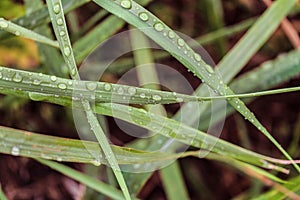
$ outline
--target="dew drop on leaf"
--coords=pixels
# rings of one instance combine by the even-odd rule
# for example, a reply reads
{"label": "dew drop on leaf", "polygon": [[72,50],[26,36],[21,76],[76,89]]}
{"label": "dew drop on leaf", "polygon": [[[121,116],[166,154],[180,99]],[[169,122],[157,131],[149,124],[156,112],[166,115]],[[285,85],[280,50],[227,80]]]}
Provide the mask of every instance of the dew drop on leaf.
{"label": "dew drop on leaf", "polygon": [[97,83],[93,82],[88,82],[90,83],[86,83],[86,88],[91,91],[94,91],[97,87]]}
{"label": "dew drop on leaf", "polygon": [[130,9],[132,6],[132,4],[130,0],[121,0],[120,4],[123,8]]}
{"label": "dew drop on leaf", "polygon": [[176,97],[176,102],[180,103],[183,102],[183,98],[178,97],[177,99]]}
{"label": "dew drop on leaf", "polygon": [[162,23],[158,22],[154,24],[154,29],[159,32],[163,31],[164,29],[164,25]]}
{"label": "dew drop on leaf", "polygon": [[176,38],[175,37],[176,35],[174,31],[169,31],[168,36],[170,39]]}
{"label": "dew drop on leaf", "polygon": [[143,93],[141,93],[140,96],[141,98],[145,98],[147,96]]}
{"label": "dew drop on leaf", "polygon": [[65,31],[61,31],[60,30],[59,35],[62,36],[66,35],[66,32]]}
{"label": "dew drop on leaf", "polygon": [[153,95],[152,99],[156,101],[161,101],[162,97],[161,99],[161,96],[157,95]]}
{"label": "dew drop on leaf", "polygon": [[5,22],[3,18],[0,18],[0,28],[7,28],[9,25],[6,21]]}
{"label": "dew drop on leaf", "polygon": [[47,98],[49,98],[49,95],[41,94],[43,93],[33,92],[29,92],[28,95],[31,100],[36,101],[41,101]]}
{"label": "dew drop on leaf", "polygon": [[17,156],[20,154],[20,150],[19,147],[15,146],[13,148],[12,146],[11,153],[12,155]]}
{"label": "dew drop on leaf", "polygon": [[58,88],[63,90],[67,88],[66,84],[62,83],[59,83],[58,86]]}
{"label": "dew drop on leaf", "polygon": [[178,45],[182,47],[182,45],[183,47],[185,43],[183,39],[181,38],[179,38],[177,42]]}
{"label": "dew drop on leaf", "polygon": [[195,53],[194,56],[195,60],[199,62],[201,61],[201,56],[197,53]]}
{"label": "dew drop on leaf", "polygon": [[33,82],[34,85],[40,85],[41,83],[41,81],[37,79],[36,78]]}
{"label": "dew drop on leaf", "polygon": [[111,84],[107,83],[104,84],[104,88],[106,91],[110,91],[111,89]]}
{"label": "dew drop on leaf", "polygon": [[12,80],[15,82],[21,82],[23,78],[22,77],[19,73],[16,73],[13,78]]}
{"label": "dew drop on leaf", "polygon": [[131,95],[135,95],[136,93],[136,89],[133,87],[129,87],[128,89],[128,93]]}
{"label": "dew drop on leaf", "polygon": [[117,93],[120,95],[124,94],[124,90],[121,86],[119,89],[118,87]]}
{"label": "dew drop on leaf", "polygon": [[142,12],[140,13],[139,14],[139,18],[143,21],[148,21],[149,19],[149,17],[147,13],[143,12]]}
{"label": "dew drop on leaf", "polygon": [[58,25],[63,25],[63,19],[62,18],[58,18],[57,21],[56,21]]}
{"label": "dew drop on leaf", "polygon": [[58,3],[54,5],[53,10],[56,14],[60,13],[60,5]]}
{"label": "dew drop on leaf", "polygon": [[69,48],[68,46],[64,47],[64,51],[63,49],[65,56],[70,56],[71,52],[70,47]]}
{"label": "dew drop on leaf", "polygon": [[209,65],[205,64],[205,68],[207,72],[211,73],[215,73],[214,72],[213,68]]}
{"label": "dew drop on leaf", "polygon": [[53,75],[50,77],[51,81],[55,82],[57,79],[57,77]]}

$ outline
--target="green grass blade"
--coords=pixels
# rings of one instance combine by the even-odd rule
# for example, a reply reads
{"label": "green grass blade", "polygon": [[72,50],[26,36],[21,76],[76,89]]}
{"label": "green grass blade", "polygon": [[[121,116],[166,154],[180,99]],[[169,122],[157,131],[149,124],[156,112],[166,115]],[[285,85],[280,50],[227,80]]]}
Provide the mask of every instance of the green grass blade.
{"label": "green grass blade", "polygon": [[[220,39],[231,36],[242,31],[243,31],[251,26],[256,20],[256,18],[249,18],[251,19],[244,20],[244,21],[234,25],[222,28],[213,32],[211,32],[202,36],[200,36],[194,39],[200,44],[203,45],[209,44],[217,40],[218,39]],[[117,61],[111,64],[111,65],[107,70],[110,72],[118,74],[122,74],[127,71],[134,66],[133,60],[130,58],[124,58],[122,59]],[[154,56],[155,60],[159,60],[163,59],[171,57],[170,56],[170,54],[165,52],[154,52]]]}
{"label": "green grass blade", "polygon": [[167,199],[172,200],[181,200],[186,199],[186,200],[190,199],[188,196],[187,190],[184,183],[179,164],[177,163],[179,162],[175,162],[170,165],[160,170],[160,175],[162,178],[162,182],[166,191],[167,197]]}
{"label": "green grass blade", "polygon": [[[97,26],[84,37],[78,40],[74,45],[74,50],[76,61],[79,63],[83,61],[99,44],[115,33],[125,25],[124,21],[115,16],[110,16]],[[142,5],[146,5],[152,1],[150,0],[139,0],[139,1]]]}
{"label": "green grass blade", "polygon": [[[210,30],[215,30],[219,29],[224,26],[223,17],[223,13],[222,2],[219,0],[206,0],[204,1],[205,7],[205,12],[207,20],[206,21],[208,22]],[[227,47],[226,40],[223,39],[225,38],[219,38],[221,39],[217,39],[215,43],[216,44],[216,48],[218,52],[219,57],[222,57],[226,52],[226,45]]]}
{"label": "green grass blade", "polygon": [[7,200],[6,196],[5,195],[2,190],[1,183],[0,186],[0,200]]}
{"label": "green grass blade", "polygon": [[[214,90],[218,92],[219,95],[235,95],[232,91],[214,71],[208,64],[204,62],[198,54],[197,54],[173,31],[156,17],[148,11],[138,4],[131,0],[113,1],[109,1],[93,0],[102,7],[142,30],[147,35],[160,45],[198,77]],[[281,146],[258,120],[255,116],[245,105],[240,99],[236,98],[227,99],[230,104],[257,128],[261,132],[268,138],[287,159],[293,162],[293,160],[286,150]],[[284,0],[279,0],[270,8],[277,8],[282,4],[284,5],[284,11],[279,7],[280,13],[286,11],[286,12],[292,8],[296,1]],[[300,173],[300,167],[294,162],[293,164],[296,170]],[[189,52],[186,54],[183,52],[185,51]],[[137,8],[139,8],[137,12]]]}
{"label": "green grass blade", "polygon": [[54,47],[58,47],[58,45],[57,41],[54,41],[48,38],[33,31],[25,28],[14,23],[6,20],[4,18],[0,18],[0,28],[5,31],[9,32],[16,35],[16,36],[20,36],[26,38],[31,39],[38,42],[45,44],[47,44]]}
{"label": "green grass blade", "polygon": [[[18,155],[28,157],[49,159],[61,161],[91,163],[99,166],[98,160],[94,161],[94,158],[86,148],[86,144],[90,146],[92,151],[101,153],[101,157],[104,158],[104,154],[97,143],[93,142],[76,140],[37,134],[25,131],[17,130],[5,127],[0,127],[0,137],[5,139],[1,140],[3,144],[0,149],[1,153],[11,154],[16,156]],[[155,162],[181,157],[192,156],[198,156],[199,152],[197,151],[180,154],[150,153],[132,149],[122,148],[115,146],[111,146],[117,156],[119,164],[131,164]],[[246,164],[234,160],[228,161],[232,159],[215,154],[210,154],[207,158],[227,163],[243,171]],[[282,182],[282,180],[275,177],[274,176],[263,171],[258,171],[258,173],[265,175],[275,181]],[[108,164],[107,159],[100,159],[101,164]],[[75,178],[75,180],[82,181],[89,186],[90,182],[89,183],[90,177],[86,183],[83,179],[79,180]],[[72,177],[71,172],[62,172],[65,174]]]}
{"label": "green grass blade", "polygon": [[[189,145],[192,138],[194,142],[190,145],[200,148],[206,148],[213,144],[216,144],[211,151],[222,154],[250,163],[255,164],[262,167],[269,167],[273,169],[275,167],[267,162],[283,163],[281,164],[287,163],[287,162],[260,155],[258,154],[239,147],[209,135],[197,130],[181,124],[179,122],[160,116],[148,113],[144,110],[131,107],[124,106],[116,104],[96,104],[95,109],[96,113],[105,115],[112,116],[112,112],[115,117],[145,128],[151,131],[155,131],[157,127],[163,127],[163,130],[159,133],[169,138],[174,138]],[[58,98],[49,98],[49,96],[38,96],[36,100],[49,102],[65,106],[71,106],[72,102],[71,98],[66,98],[62,97]],[[28,94],[26,92],[18,90],[11,93],[12,95],[28,98]],[[149,120],[153,122],[155,126],[148,127],[147,125]],[[128,112],[132,116],[132,120],[127,118]],[[142,124],[139,123],[141,120],[146,122]],[[181,127],[182,131],[178,131],[178,127]],[[75,105],[79,108],[83,108],[79,105]],[[205,143],[202,142],[205,140]]]}
{"label": "green grass blade", "polygon": [[[29,29],[33,29],[41,25],[41,24],[45,24],[51,21],[50,20],[48,13],[48,9],[45,7],[42,8],[37,10],[27,15],[25,15],[17,19],[13,20],[12,21],[12,22],[21,26]],[[76,8],[86,3],[91,0],[63,0],[62,2],[65,13],[67,13]],[[2,31],[0,29],[0,40],[3,40],[11,36],[9,35],[11,34],[6,33],[8,32]]]}
{"label": "green grass blade", "polygon": [[[271,190],[257,197],[253,198],[253,200],[266,200],[264,199],[273,200],[277,200],[286,199],[287,195],[274,189]],[[289,190],[299,194],[300,192],[300,176],[290,179],[286,184],[282,185]]]}
{"label": "green grass blade", "polygon": [[74,45],[74,49],[76,60],[78,63],[82,61],[102,42],[113,34],[117,32],[124,24],[121,20],[114,16],[110,16],[97,26],[90,32],[84,37],[78,40]]}
{"label": "green grass blade", "polygon": [[[60,0],[47,0],[48,9],[51,19],[52,24],[62,52],[65,61],[69,69],[70,74],[72,78],[76,80],[80,80],[80,77],[77,68],[73,52],[72,47],[68,33],[62,5]],[[91,110],[89,102],[86,100],[82,100],[81,102],[86,113],[87,118],[92,131],[96,137],[117,179],[126,200],[130,200],[131,198],[123,176],[114,154],[110,146],[105,134],[102,129],[99,123],[97,118]]]}
{"label": "green grass blade", "polygon": [[100,181],[96,180],[96,179],[86,175],[75,170],[62,164],[57,163],[52,161],[40,159],[35,159],[39,162],[63,174],[70,177],[75,180],[80,182],[97,191],[113,199],[123,200],[124,198],[122,194],[122,192],[111,186]]}
{"label": "green grass blade", "polygon": [[[16,89],[20,91],[25,91],[29,94],[34,95],[38,97],[39,92],[44,97],[48,96],[53,98],[64,97],[73,98],[73,100],[80,100],[84,99],[89,101],[102,102],[131,103],[134,104],[166,104],[193,101],[201,101],[202,97],[191,96],[178,93],[174,94],[175,93],[149,89],[141,88],[117,84],[112,84],[104,82],[82,81],[66,79],[55,76],[46,75],[41,73],[31,72],[2,67],[0,65],[0,82],[3,88],[0,93],[5,94],[13,94]],[[91,92],[95,92],[95,97],[91,97]],[[79,94],[73,94],[74,89]]]}
{"label": "green grass blade", "polygon": [[[152,52],[149,48],[139,49],[140,46],[146,47],[150,47],[148,40],[141,32],[134,30],[130,34],[131,38],[132,48],[137,50],[133,52],[135,64],[137,67],[137,73],[140,85],[147,88],[160,90],[160,82],[154,64],[153,56]],[[174,161],[171,165],[167,167],[160,170],[163,183],[170,187],[166,187],[166,192],[169,200],[174,199],[174,188],[176,192],[176,197],[179,199],[189,199],[187,194],[185,185],[179,169],[177,161]],[[151,109],[151,113],[152,112],[158,115],[162,115],[163,116],[166,112],[165,108],[161,105],[156,105],[153,107],[146,106],[147,110]],[[132,181],[132,179],[137,179],[142,176],[138,176],[130,177],[131,182],[140,183],[140,186],[144,184],[144,180]],[[163,139],[162,135],[158,135],[151,138],[151,141]],[[139,187],[135,187],[131,184],[131,188],[141,188]],[[170,177],[172,181],[172,185],[170,186]],[[173,190],[169,189],[173,186]]]}
{"label": "green grass blade", "polygon": [[277,27],[278,27],[281,21],[289,12],[295,5],[296,1],[294,0],[278,0],[268,9],[263,14],[243,37],[235,47],[222,59],[218,65],[218,68],[222,76],[225,83],[228,83],[240,70],[249,60],[261,47],[269,38]]}
{"label": "green grass blade", "polygon": [[[266,90],[276,86],[276,85],[281,84],[286,81],[294,77],[300,73],[300,50],[294,50],[290,52],[282,55],[275,59],[264,63],[255,69],[249,72],[242,75],[233,81],[229,86],[237,93],[249,93],[257,91]],[[208,110],[201,115],[203,124],[207,124],[206,121],[210,121],[211,112]],[[222,113],[215,112],[214,119],[216,121],[224,117]],[[227,115],[231,114],[235,110],[229,106],[227,109]],[[255,98],[244,99],[248,103],[254,100]],[[200,129],[205,129],[208,128],[202,125]]]}

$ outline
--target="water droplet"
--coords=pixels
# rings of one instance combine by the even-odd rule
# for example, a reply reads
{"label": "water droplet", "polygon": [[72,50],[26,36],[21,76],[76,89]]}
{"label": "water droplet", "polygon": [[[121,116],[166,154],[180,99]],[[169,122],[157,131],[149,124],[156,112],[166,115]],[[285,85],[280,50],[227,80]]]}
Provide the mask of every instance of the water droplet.
{"label": "water droplet", "polygon": [[75,67],[73,67],[71,71],[71,76],[74,77],[76,76],[77,72],[77,68]]}
{"label": "water droplet", "polygon": [[57,80],[57,77],[53,75],[51,77],[50,75],[50,80],[54,82]]}
{"label": "water droplet", "polygon": [[6,21],[5,22],[3,18],[0,18],[0,28],[7,28],[9,25]]}
{"label": "water droplet", "polygon": [[183,47],[185,43],[183,39],[181,38],[180,37],[177,41],[178,45],[182,47],[182,45]]}
{"label": "water droplet", "polygon": [[20,32],[18,31],[16,31],[15,34],[16,36],[20,36]]}
{"label": "water droplet", "polygon": [[195,52],[194,57],[197,62],[200,62],[201,61],[201,57],[197,52],[196,54]]}
{"label": "water droplet", "polygon": [[141,98],[145,98],[147,96],[143,93],[141,93],[140,96]]}
{"label": "water droplet", "polygon": [[156,101],[160,101],[162,99],[161,96],[157,95],[153,95],[152,99]]}
{"label": "water droplet", "polygon": [[139,14],[139,18],[143,21],[148,21],[149,19],[149,17],[147,13],[143,12],[142,12],[140,13]]}
{"label": "water droplet", "polygon": [[3,76],[1,72],[0,71],[0,80]]}
{"label": "water droplet", "polygon": [[21,82],[22,80],[22,76],[18,73],[16,73],[13,78],[12,80],[15,82]]}
{"label": "water droplet", "polygon": [[53,10],[57,15],[60,11],[60,5],[58,3],[54,5]]}
{"label": "water droplet", "polygon": [[36,101],[40,101],[44,100],[50,96],[45,94],[34,92],[29,92],[28,95],[31,100]]}
{"label": "water droplet", "polygon": [[172,39],[175,38],[176,35],[174,31],[169,31],[168,36],[168,37]]}
{"label": "water droplet", "polygon": [[61,31],[60,30],[59,35],[62,36],[66,35],[66,32],[65,31]]}
{"label": "water droplet", "polygon": [[131,95],[135,95],[136,93],[136,88],[132,87],[129,87],[128,89],[128,93]]}
{"label": "water droplet", "polygon": [[88,82],[90,83],[86,83],[86,88],[91,91],[95,90],[97,87],[97,83],[93,82]]}
{"label": "water droplet", "polygon": [[56,21],[58,25],[63,25],[63,19],[62,18],[58,18],[57,21]]}
{"label": "water droplet", "polygon": [[68,46],[64,47],[64,51],[63,49],[65,56],[70,56],[71,52],[71,51],[70,47],[69,48]]}
{"label": "water droplet", "polygon": [[63,159],[61,157],[57,157],[56,159],[58,162],[62,162]]}
{"label": "water droplet", "polygon": [[67,88],[66,84],[64,83],[59,83],[58,85],[58,89],[59,88],[63,90]]}
{"label": "water droplet", "polygon": [[40,85],[41,83],[41,81],[37,79],[36,78],[33,82],[34,85]]}
{"label": "water droplet", "polygon": [[17,146],[13,146],[15,147],[12,147],[11,152],[12,155],[17,156],[20,154],[20,150]]}
{"label": "water droplet", "polygon": [[215,73],[214,72],[213,68],[209,65],[205,64],[205,68],[207,72],[211,73]]}
{"label": "water droplet", "polygon": [[176,102],[180,103],[183,102],[183,98],[178,97],[177,99],[176,97]]}
{"label": "water droplet", "polygon": [[104,84],[104,88],[106,91],[110,91],[111,89],[111,84],[107,83]]}
{"label": "water droplet", "polygon": [[124,90],[121,86],[119,89],[118,87],[117,93],[120,95],[124,94]]}
{"label": "water droplet", "polygon": [[154,29],[159,32],[163,31],[164,27],[164,25],[162,23],[158,22],[154,24]]}
{"label": "water droplet", "polygon": [[122,0],[120,3],[120,4],[123,8],[130,9],[132,6],[132,4],[130,0]]}

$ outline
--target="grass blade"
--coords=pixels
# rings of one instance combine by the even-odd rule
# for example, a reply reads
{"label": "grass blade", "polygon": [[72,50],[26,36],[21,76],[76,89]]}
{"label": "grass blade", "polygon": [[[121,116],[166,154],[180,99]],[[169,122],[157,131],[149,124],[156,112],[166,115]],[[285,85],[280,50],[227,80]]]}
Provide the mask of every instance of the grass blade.
{"label": "grass blade", "polygon": [[0,200],[7,200],[6,196],[5,195],[2,190],[1,185],[0,183]]}
{"label": "grass blade", "polygon": [[[234,95],[234,93],[214,71],[209,65],[202,60],[200,56],[193,51],[178,35],[165,24],[152,14],[134,1],[129,0],[117,1],[108,1],[94,0],[97,4],[128,22],[141,30],[152,39],[160,45],[198,77],[214,90],[218,92],[219,95]],[[266,129],[240,99],[236,98],[228,99],[227,100],[231,105],[257,128],[261,132],[269,139],[286,158],[292,162],[296,170],[300,173],[300,168],[286,151]],[[295,1],[285,0],[279,0],[270,8],[281,9],[280,4],[285,5],[284,10],[279,12],[289,11],[295,4]],[[186,54],[183,52],[185,51],[189,52]],[[135,10],[139,7],[138,11]]]}
{"label": "grass blade", "polygon": [[113,199],[123,200],[124,198],[121,191],[120,191],[113,187],[109,185],[99,181],[91,177],[77,171],[73,169],[62,164],[57,163],[52,161],[40,159],[35,159],[39,162],[63,174],[70,177],[75,180],[85,184],[86,185],[91,188]]}
{"label": "grass blade", "polygon": [[[71,77],[76,80],[80,80],[80,77],[77,68],[68,32],[66,25],[66,22],[64,16],[63,8],[60,0],[47,0],[48,9],[51,19],[52,24],[62,52],[70,73]],[[130,200],[131,198],[123,176],[114,154],[104,133],[97,119],[97,118],[91,110],[89,102],[83,99],[81,102],[84,108],[88,122],[102,149],[112,168],[124,195],[126,200]]]}
{"label": "grass blade", "polygon": [[177,161],[170,165],[160,170],[160,176],[161,174],[163,184],[166,191],[167,197],[167,199],[174,200],[179,200],[186,199],[186,200],[190,199],[188,196],[187,190],[185,186],[181,172],[180,167]]}
{"label": "grass blade", "polygon": [[54,41],[46,37],[35,32],[18,25],[4,19],[5,18],[0,18],[0,25],[1,29],[16,35],[17,36],[21,36],[25,38],[31,39],[38,42],[42,43],[47,44],[54,47],[58,47],[58,45],[57,41]]}

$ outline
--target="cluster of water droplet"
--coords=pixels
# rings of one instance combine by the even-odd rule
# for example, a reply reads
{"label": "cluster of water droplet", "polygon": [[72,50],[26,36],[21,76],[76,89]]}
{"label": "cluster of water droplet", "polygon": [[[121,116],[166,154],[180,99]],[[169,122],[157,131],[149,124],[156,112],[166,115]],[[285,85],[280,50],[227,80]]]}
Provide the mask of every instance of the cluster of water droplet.
{"label": "cluster of water droplet", "polygon": [[75,77],[77,74],[77,70],[76,65],[72,57],[71,56],[71,52],[72,54],[71,48],[68,37],[67,31],[66,24],[64,20],[64,16],[63,13],[62,8],[59,2],[58,2],[53,5],[53,11],[55,15],[55,19],[52,19],[52,21],[58,26],[56,26],[58,30],[58,35],[63,39],[61,40],[60,41],[62,46],[62,50],[64,55],[67,59],[67,63],[70,69],[70,73],[72,77]]}
{"label": "cluster of water droplet", "polygon": [[[208,76],[211,76],[214,72],[213,68],[209,65],[204,62],[199,54],[194,52],[186,43],[183,39],[179,37],[176,33],[164,24],[158,19],[141,6],[130,0],[121,0],[119,1],[113,1],[117,3],[121,6],[121,7],[128,10],[142,21],[148,24],[148,26],[153,28],[155,31],[160,33],[170,41],[176,45],[179,50],[183,53],[183,55],[187,56],[194,61],[195,69],[189,70],[195,75],[200,75],[198,74],[200,73],[196,73],[196,67],[198,72],[199,70],[203,73],[208,74]],[[174,52],[176,55],[175,51]],[[198,77],[201,78],[203,77]]]}

